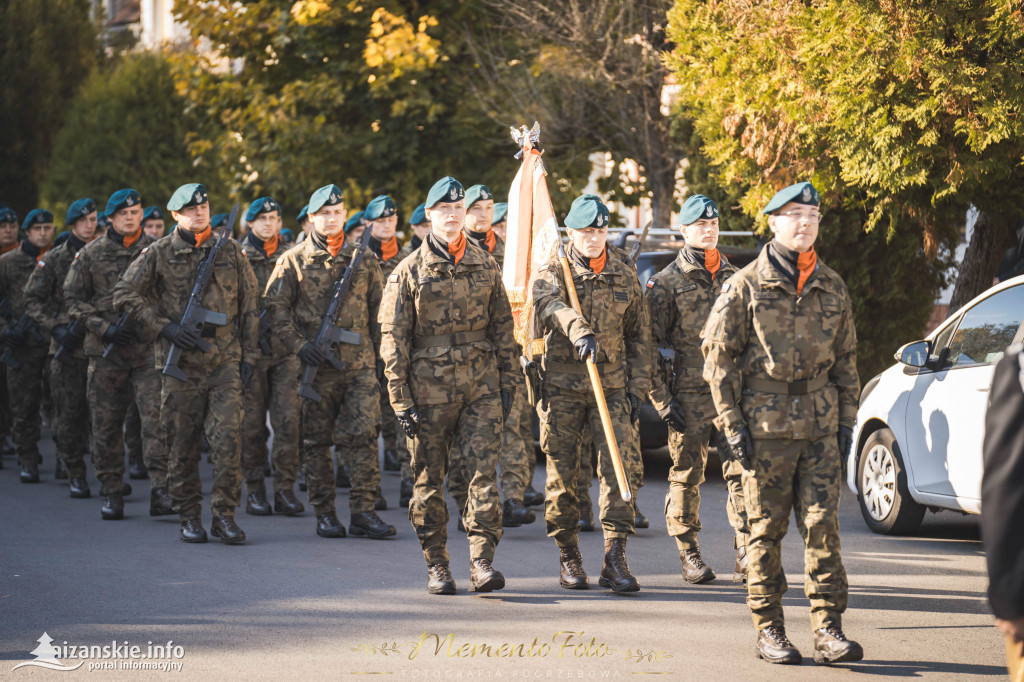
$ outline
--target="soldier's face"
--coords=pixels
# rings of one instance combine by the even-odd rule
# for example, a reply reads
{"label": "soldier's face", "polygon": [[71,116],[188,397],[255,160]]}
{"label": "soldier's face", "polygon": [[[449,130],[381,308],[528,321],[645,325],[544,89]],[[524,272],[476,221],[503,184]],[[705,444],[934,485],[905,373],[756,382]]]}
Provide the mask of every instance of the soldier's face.
{"label": "soldier's face", "polygon": [[347,239],[355,242],[359,242],[366,228],[365,224],[361,224],[349,230],[347,234]]}
{"label": "soldier's face", "polygon": [[575,249],[588,258],[595,258],[600,257],[605,247],[607,236],[607,228],[599,228],[590,227],[583,229],[576,229],[568,228],[568,233]]}
{"label": "soldier's face", "polygon": [[420,223],[411,225],[411,228],[414,234],[422,240],[431,232],[431,225],[429,222]]}
{"label": "soldier's face", "polygon": [[719,222],[718,218],[713,218],[709,219],[701,219],[689,225],[682,226],[681,230],[686,244],[692,247],[706,250],[710,249],[714,249],[717,245],[719,234]]}
{"label": "soldier's face", "polygon": [[507,221],[502,221],[491,226],[496,235],[504,241],[506,238]]}
{"label": "soldier's face", "polygon": [[461,199],[454,202],[440,202],[426,210],[426,215],[430,223],[433,234],[442,240],[449,243],[456,240],[465,223],[466,214],[465,201]]}
{"label": "soldier's face", "polygon": [[184,207],[179,211],[172,211],[172,215],[179,226],[193,233],[200,233],[206,230],[210,225],[210,209],[209,202],[203,202],[202,204]]}
{"label": "soldier's face", "polygon": [[252,231],[258,238],[265,241],[279,235],[282,227],[282,218],[276,210],[268,213],[262,213],[256,216],[249,224]]}
{"label": "soldier's face", "polygon": [[18,228],[15,222],[8,221],[0,223],[0,247],[6,247],[16,242]]}
{"label": "soldier's face", "polygon": [[143,213],[143,208],[139,205],[127,207],[120,209],[110,216],[111,223],[116,233],[120,235],[132,235],[137,233],[141,226],[141,221]]}
{"label": "soldier's face", "polygon": [[388,241],[395,236],[398,220],[397,214],[388,217],[375,220],[369,223],[372,231],[372,236],[378,240],[384,242]]}
{"label": "soldier's face", "polygon": [[335,205],[321,207],[318,211],[309,216],[312,221],[314,229],[319,233],[328,237],[334,237],[342,232],[347,218],[347,211],[343,202]]}
{"label": "soldier's face", "polygon": [[165,228],[164,220],[152,218],[143,222],[143,230],[145,234],[156,239],[158,239],[164,236]]}
{"label": "soldier's face", "polygon": [[806,252],[811,249],[818,235],[820,219],[819,207],[789,202],[770,216],[768,221],[776,240],[785,247],[801,253]]}
{"label": "soldier's face", "polygon": [[466,229],[478,232],[486,232],[490,227],[493,218],[494,206],[494,200],[479,200],[467,209],[465,223]]}
{"label": "soldier's face", "polygon": [[95,237],[98,219],[98,214],[96,210],[73,222],[70,227],[72,234],[79,239],[86,242],[90,241]]}
{"label": "soldier's face", "polygon": [[51,221],[50,223],[38,223],[30,226],[26,233],[26,238],[34,247],[41,248],[48,246],[52,242],[54,231],[54,225]]}

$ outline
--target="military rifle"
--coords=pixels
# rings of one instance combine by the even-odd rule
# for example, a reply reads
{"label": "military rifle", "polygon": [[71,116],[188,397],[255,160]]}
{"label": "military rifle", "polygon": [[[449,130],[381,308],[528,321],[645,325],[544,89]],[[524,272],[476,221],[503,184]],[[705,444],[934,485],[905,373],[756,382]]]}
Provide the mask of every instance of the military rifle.
{"label": "military rifle", "polygon": [[640,251],[653,224],[653,220],[649,220],[645,226],[640,236],[635,243],[629,256],[628,262],[631,267],[635,268]]}
{"label": "military rifle", "polygon": [[[23,339],[26,335],[30,335],[38,342],[43,342],[43,338],[39,333],[34,320],[26,314],[22,315],[9,331],[9,333]],[[20,368],[20,365],[14,357],[12,348],[7,346],[0,357],[0,363],[4,363],[14,369]]]}
{"label": "military rifle", "polygon": [[[72,364],[72,360],[65,356],[68,351],[66,343],[61,343],[58,347],[53,358],[65,364]],[[69,324],[67,331],[68,335],[73,336],[79,336],[80,325],[77,319]]]}

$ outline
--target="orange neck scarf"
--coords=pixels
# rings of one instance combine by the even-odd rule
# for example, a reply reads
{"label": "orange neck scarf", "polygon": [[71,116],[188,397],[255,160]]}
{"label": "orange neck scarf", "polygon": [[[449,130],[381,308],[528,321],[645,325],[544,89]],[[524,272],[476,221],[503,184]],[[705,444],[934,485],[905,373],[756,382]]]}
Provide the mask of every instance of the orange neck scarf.
{"label": "orange neck scarf", "polygon": [[713,281],[721,266],[721,255],[717,248],[705,250],[705,267],[710,273]]}
{"label": "orange neck scarf", "polygon": [[122,245],[126,248],[130,248],[140,238],[144,231],[141,228],[135,233],[131,235],[124,235],[122,239]]}
{"label": "orange neck scarf", "polygon": [[51,246],[52,245],[47,245],[47,246],[40,248],[39,251],[38,255],[36,256],[36,260],[38,263],[43,256],[43,255],[50,250]]}
{"label": "orange neck scarf", "polygon": [[343,231],[339,231],[337,235],[333,236],[326,236],[327,247],[332,257],[336,257],[343,248],[345,240],[345,235]]}
{"label": "orange neck scarf", "polygon": [[21,242],[16,241],[11,244],[7,246],[0,247],[0,255],[1,255],[19,247]]}
{"label": "orange neck scarf", "polygon": [[812,247],[809,251],[798,255],[797,264],[799,272],[797,287],[798,295],[801,294],[804,285],[816,268],[817,262],[817,258],[816,253]]}
{"label": "orange neck scarf", "polygon": [[266,257],[270,258],[276,253],[279,247],[279,235],[275,235],[263,242],[263,249]]}
{"label": "orange neck scarf", "polygon": [[600,274],[603,270],[607,262],[607,250],[606,247],[598,258],[589,259],[590,269],[596,274]]}
{"label": "orange neck scarf", "polygon": [[489,253],[493,253],[496,245],[496,237],[495,233],[493,229],[489,229],[486,234],[485,243],[487,249]]}
{"label": "orange neck scarf", "polygon": [[448,244],[448,251],[454,258],[454,264],[458,265],[465,253],[466,241],[465,233],[460,230],[459,237],[453,242]]}
{"label": "orange neck scarf", "polygon": [[390,240],[381,243],[381,247],[382,257],[384,261],[388,261],[398,254],[399,248],[397,237],[393,236]]}
{"label": "orange neck scarf", "polygon": [[212,229],[209,225],[205,230],[199,233],[191,233],[195,240],[195,244],[196,248],[201,247],[203,243],[209,239],[212,234]]}

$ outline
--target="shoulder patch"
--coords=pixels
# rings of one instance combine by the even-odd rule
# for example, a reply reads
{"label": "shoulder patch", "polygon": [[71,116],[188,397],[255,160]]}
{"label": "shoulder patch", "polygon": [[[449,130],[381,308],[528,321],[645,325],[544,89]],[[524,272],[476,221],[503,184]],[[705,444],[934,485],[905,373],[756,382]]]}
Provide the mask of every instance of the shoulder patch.
{"label": "shoulder patch", "polygon": [[142,255],[146,254],[149,250],[150,247],[149,246],[145,246],[140,253],[140,255]]}
{"label": "shoulder patch", "polygon": [[723,293],[728,292],[731,288],[731,284],[728,282],[724,282],[721,288],[721,292]]}
{"label": "shoulder patch", "polygon": [[647,281],[646,287],[649,288],[647,289],[653,288],[655,283],[653,277]]}
{"label": "shoulder patch", "polygon": [[76,260],[78,259],[82,252],[80,249],[75,255],[74,258]]}
{"label": "shoulder patch", "polygon": [[38,260],[37,267],[40,268],[44,268],[45,266],[45,261],[40,260],[39,262]]}
{"label": "shoulder patch", "polygon": [[397,282],[399,281],[399,277],[398,275],[393,273],[388,276],[388,281],[391,282]]}

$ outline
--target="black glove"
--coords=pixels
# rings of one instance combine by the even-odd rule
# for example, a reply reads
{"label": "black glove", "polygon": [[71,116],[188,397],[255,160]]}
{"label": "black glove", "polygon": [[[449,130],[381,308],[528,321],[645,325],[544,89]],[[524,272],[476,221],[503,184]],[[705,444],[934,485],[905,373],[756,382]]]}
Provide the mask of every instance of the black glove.
{"label": "black glove", "polygon": [[631,393],[626,393],[630,408],[630,412],[629,414],[631,422],[635,425],[639,421],[641,402],[640,398]]}
{"label": "black glove", "polygon": [[241,361],[239,367],[240,376],[243,387],[244,388],[248,386],[253,376],[255,368],[251,363],[245,361]]}
{"label": "black glove", "polygon": [[135,338],[135,334],[131,331],[124,327],[119,326],[115,324],[109,326],[102,336],[102,340],[108,344],[112,343],[119,346],[126,346],[131,344]]}
{"label": "black glove", "polygon": [[397,412],[396,416],[399,422],[406,434],[409,438],[414,438],[416,434],[419,417],[416,407],[412,406],[407,410]]}
{"label": "black glove", "polygon": [[500,392],[500,396],[502,404],[503,414],[503,419],[507,419],[512,408],[514,396],[514,392],[503,388]]}
{"label": "black glove", "polygon": [[160,336],[170,341],[185,350],[194,350],[198,348],[199,344],[199,336],[195,331],[181,327],[178,323],[170,322],[160,331]]}
{"label": "black glove", "polygon": [[11,330],[6,330],[0,337],[0,341],[8,348],[13,351],[20,347],[23,343],[23,338],[21,335],[17,334]]}
{"label": "black glove", "polygon": [[72,332],[68,326],[64,325],[59,325],[53,329],[52,334],[57,343],[67,351],[74,351],[79,347],[84,339],[82,335]]}
{"label": "black glove", "polygon": [[845,426],[839,426],[837,437],[838,445],[842,461],[845,462],[849,455],[852,447],[853,435],[852,428]]}
{"label": "black glove", "polygon": [[732,456],[730,458],[738,461],[743,465],[744,469],[750,469],[753,452],[753,444],[750,432],[747,427],[743,427],[741,431],[737,434],[726,438]]}
{"label": "black glove", "polygon": [[376,362],[376,374],[378,381],[383,381],[385,374],[384,370],[385,368],[385,364],[383,360],[379,359]]}
{"label": "black glove", "polygon": [[326,360],[325,354],[321,351],[312,342],[308,342],[299,350],[298,355],[304,364],[315,367],[319,367],[323,365]]}
{"label": "black glove", "polygon": [[685,417],[680,404],[673,398],[666,407],[658,411],[660,418],[672,429],[681,434],[685,432],[686,426]]}
{"label": "black glove", "polygon": [[595,363],[597,362],[598,344],[595,335],[589,334],[576,341],[574,345],[581,362],[586,362],[589,356]]}

